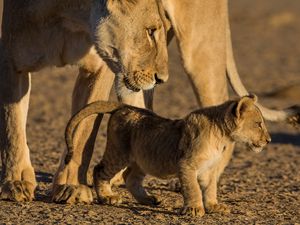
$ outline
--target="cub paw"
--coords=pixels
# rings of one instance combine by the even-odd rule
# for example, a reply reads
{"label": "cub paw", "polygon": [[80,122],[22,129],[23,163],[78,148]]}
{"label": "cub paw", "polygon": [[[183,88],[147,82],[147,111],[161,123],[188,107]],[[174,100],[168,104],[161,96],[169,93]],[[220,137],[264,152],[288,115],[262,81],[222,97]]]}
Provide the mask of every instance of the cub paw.
{"label": "cub paw", "polygon": [[99,203],[104,204],[117,205],[122,203],[122,200],[120,196],[118,195],[112,195],[110,196],[104,196],[98,197],[98,201]]}
{"label": "cub paw", "polygon": [[180,214],[182,215],[186,215],[194,217],[203,217],[205,213],[205,211],[203,207],[194,207],[184,206],[182,209]]}
{"label": "cub paw", "polygon": [[174,192],[178,192],[177,193],[181,192],[181,184],[179,180],[180,179],[172,179],[169,183],[168,185],[170,190]]}
{"label": "cub paw", "polygon": [[82,203],[88,203],[86,204],[92,203],[93,199],[92,192],[90,188],[88,186],[84,185],[71,185],[66,184],[62,185],[55,185],[53,189],[52,196],[52,201],[56,203],[65,203],[69,204]]}
{"label": "cub paw", "polygon": [[34,199],[34,195],[35,185],[27,181],[6,181],[2,186],[0,192],[0,198],[2,199],[20,202],[31,201]]}
{"label": "cub paw", "polygon": [[213,213],[223,213],[225,214],[230,213],[230,210],[228,206],[224,204],[220,203],[218,204],[211,204],[207,206],[206,207],[206,212],[210,214]]}
{"label": "cub paw", "polygon": [[149,195],[143,198],[144,199],[139,199],[138,201],[140,204],[152,206],[156,206],[160,204],[161,202],[161,200],[157,198],[158,197],[151,195]]}

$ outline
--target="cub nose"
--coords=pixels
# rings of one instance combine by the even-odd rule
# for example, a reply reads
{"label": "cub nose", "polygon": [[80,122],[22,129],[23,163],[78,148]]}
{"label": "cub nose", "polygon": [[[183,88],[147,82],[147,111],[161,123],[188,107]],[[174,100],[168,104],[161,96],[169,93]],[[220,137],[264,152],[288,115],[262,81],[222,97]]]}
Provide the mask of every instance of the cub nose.
{"label": "cub nose", "polygon": [[269,144],[271,141],[271,137],[269,135],[266,139],[266,143]]}

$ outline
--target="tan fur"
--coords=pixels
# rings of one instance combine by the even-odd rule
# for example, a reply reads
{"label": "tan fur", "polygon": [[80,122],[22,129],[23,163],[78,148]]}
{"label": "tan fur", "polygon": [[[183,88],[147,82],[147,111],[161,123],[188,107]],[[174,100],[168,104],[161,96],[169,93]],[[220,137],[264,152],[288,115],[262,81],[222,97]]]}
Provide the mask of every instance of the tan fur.
{"label": "tan fur", "polygon": [[[2,37],[0,49],[0,148],[2,156],[2,182],[1,198],[23,201],[33,200],[36,185],[35,176],[30,160],[25,131],[30,91],[30,73],[47,66],[63,66],[67,64],[79,65],[80,71],[73,93],[72,113],[76,112],[89,102],[108,99],[114,78],[113,72],[116,76],[117,92],[121,100],[142,105],[140,101],[141,92],[135,91],[150,89],[159,83],[166,81],[168,77],[166,31],[170,25],[162,9],[162,4],[155,0],[141,0],[137,1],[129,0],[116,1],[112,0],[63,0],[35,0],[31,1],[5,0],[4,7]],[[89,189],[86,185],[86,173],[94,143],[97,127],[101,120],[94,117],[87,120],[79,128],[75,139],[76,153],[70,164],[66,168],[62,160],[59,170],[54,179],[54,200],[58,202],[92,202],[92,196]],[[124,97],[125,94],[132,97]]]}
{"label": "tan fur", "polygon": [[190,214],[194,216],[204,216],[204,206],[207,212],[228,211],[224,204],[219,204],[216,196],[218,175],[210,175],[223,163],[222,159],[235,141],[247,144],[252,151],[259,152],[271,140],[264,123],[261,112],[255,105],[256,97],[247,96],[235,101],[228,101],[221,105],[202,109],[192,112],[183,119],[173,120],[163,118],[150,111],[131,106],[108,102],[98,102],[92,103],[80,111],[69,121],[66,131],[66,141],[69,151],[66,163],[67,164],[72,155],[74,131],[81,120],[96,113],[112,113],[108,124],[107,145],[102,161],[94,169],[94,185],[100,202],[112,203],[120,203],[120,198],[112,191],[110,182],[114,175],[127,166],[124,176],[127,188],[139,203],[150,205],[159,203],[155,197],[148,194],[142,186],[143,179],[147,173],[160,178],[167,178],[175,175],[179,177],[182,187],[182,192],[184,199],[184,206],[181,214]]}
{"label": "tan fur", "polygon": [[[199,102],[205,106],[219,103],[227,99],[228,93],[227,94],[226,74],[234,91],[240,96],[248,95],[249,93],[242,83],[236,68],[232,47],[228,10],[228,0],[217,1],[203,0],[198,1],[180,0],[162,0],[164,6],[172,23],[176,36],[179,40],[179,45],[185,68],[193,84],[195,92]],[[282,110],[271,110],[257,103],[265,119],[272,121],[284,121],[288,122],[293,121],[300,123],[300,111],[299,107],[290,108]]]}
{"label": "tan fur", "polygon": [[[36,184],[34,172],[30,160],[25,129],[30,91],[30,73],[47,66],[63,66],[69,64],[79,65],[80,70],[73,94],[72,115],[88,103],[99,100],[107,100],[115,78],[116,90],[121,101],[130,104],[143,107],[152,105],[152,94],[150,90],[144,97],[142,90],[150,89],[157,83],[167,81],[167,55],[165,31],[169,29],[170,25],[164,14],[165,10],[173,28],[169,31],[168,40],[171,40],[175,32],[185,69],[189,76],[201,107],[219,104],[228,99],[226,71],[233,87],[240,96],[247,93],[238,76],[233,58],[228,17],[227,0],[214,1],[210,0],[138,0],[34,0],[30,1],[4,0],[2,35],[0,51],[0,148],[2,155],[2,185],[9,188],[2,188],[2,197],[18,200],[20,199],[29,200],[33,199],[33,191]],[[93,199],[83,197],[91,190],[87,187],[86,175],[91,156],[98,127],[101,121],[101,117],[91,117],[78,126],[74,139],[74,153],[70,163],[64,166],[65,152],[61,158],[61,162],[54,179],[53,199],[58,202],[89,202]],[[272,120],[286,120],[299,123],[299,107],[277,112],[271,111],[263,108],[263,115]],[[223,160],[225,166],[231,155],[233,145]],[[218,177],[225,167],[221,166],[217,171]],[[22,192],[30,192],[27,198]]]}

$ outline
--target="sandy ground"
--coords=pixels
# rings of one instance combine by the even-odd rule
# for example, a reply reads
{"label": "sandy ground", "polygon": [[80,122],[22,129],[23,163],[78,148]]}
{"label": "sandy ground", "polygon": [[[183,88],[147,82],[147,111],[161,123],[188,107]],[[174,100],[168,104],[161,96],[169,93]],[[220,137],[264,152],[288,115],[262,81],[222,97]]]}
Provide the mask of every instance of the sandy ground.
{"label": "sandy ground", "polygon": [[[178,216],[177,212],[182,202],[181,196],[164,188],[152,188],[148,184],[148,190],[162,197],[163,201],[159,207],[147,207],[137,204],[124,188],[120,187],[117,191],[122,193],[125,203],[117,207],[99,205],[95,203],[91,205],[59,205],[50,202],[48,191],[61,154],[65,146],[63,136],[64,129],[70,114],[70,104],[72,88],[76,78],[77,68],[47,70],[34,75],[27,130],[28,138],[28,143],[31,149],[31,158],[37,174],[38,185],[36,200],[30,203],[19,203],[0,201],[0,224],[86,224],[91,223],[96,224],[295,224],[300,223],[300,132],[285,124],[267,124],[272,134],[272,143],[260,155],[248,151],[242,146],[237,147],[232,160],[222,176],[220,181],[219,190],[220,201],[227,203],[233,212],[228,215],[206,215],[202,218],[193,218]],[[260,94],[273,91],[278,88],[300,83],[300,65],[299,61],[300,51],[299,39],[300,35],[300,2],[295,0],[230,0],[230,11],[236,59],[242,79],[250,91]],[[155,99],[155,111],[164,116],[179,118],[197,107],[196,101],[188,80],[181,66],[174,41],[170,48],[170,79],[167,83],[157,88]],[[274,107],[283,107],[293,103],[300,103],[300,95],[294,95],[292,99],[263,98],[263,104]],[[105,138],[105,127],[101,126],[92,165],[98,160],[100,149],[104,148]]]}

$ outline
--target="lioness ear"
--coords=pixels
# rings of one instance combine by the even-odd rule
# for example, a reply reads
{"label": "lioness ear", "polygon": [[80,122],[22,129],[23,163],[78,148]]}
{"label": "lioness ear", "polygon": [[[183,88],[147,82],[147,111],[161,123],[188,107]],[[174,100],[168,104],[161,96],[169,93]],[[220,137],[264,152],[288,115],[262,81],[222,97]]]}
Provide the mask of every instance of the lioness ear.
{"label": "lioness ear", "polygon": [[159,13],[165,29],[166,33],[167,33],[167,32],[171,27],[171,23],[169,19],[167,17],[166,11],[164,9],[163,5],[161,1],[157,1]]}
{"label": "lioness ear", "polygon": [[253,106],[257,101],[257,96],[252,94],[250,94],[250,95],[242,97],[237,103],[236,107],[234,111],[236,117],[239,118],[242,116],[242,115],[248,108]]}

